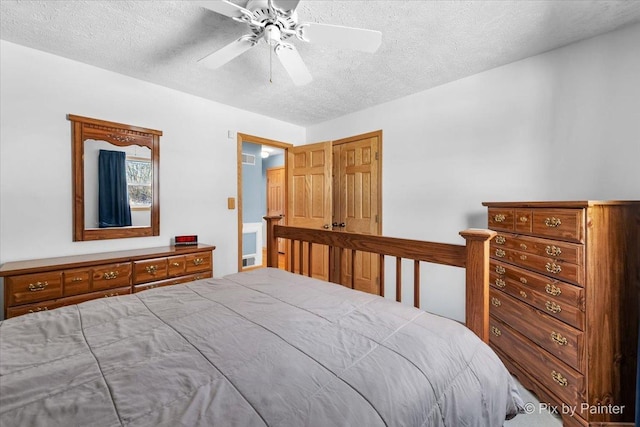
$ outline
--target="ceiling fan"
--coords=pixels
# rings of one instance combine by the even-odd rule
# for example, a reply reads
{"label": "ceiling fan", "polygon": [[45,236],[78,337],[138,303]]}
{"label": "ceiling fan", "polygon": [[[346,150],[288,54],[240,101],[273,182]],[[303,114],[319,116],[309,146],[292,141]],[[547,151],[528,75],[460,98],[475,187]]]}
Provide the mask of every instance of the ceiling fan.
{"label": "ceiling fan", "polygon": [[295,46],[288,41],[294,36],[302,41],[374,53],[381,44],[382,33],[378,31],[317,23],[299,23],[296,8],[300,0],[249,0],[245,8],[226,0],[205,0],[194,2],[203,7],[248,25],[251,33],[244,35],[226,46],[206,56],[198,61],[208,68],[217,69],[256,45],[263,39],[278,58],[296,85],[301,86],[311,82],[312,77]]}

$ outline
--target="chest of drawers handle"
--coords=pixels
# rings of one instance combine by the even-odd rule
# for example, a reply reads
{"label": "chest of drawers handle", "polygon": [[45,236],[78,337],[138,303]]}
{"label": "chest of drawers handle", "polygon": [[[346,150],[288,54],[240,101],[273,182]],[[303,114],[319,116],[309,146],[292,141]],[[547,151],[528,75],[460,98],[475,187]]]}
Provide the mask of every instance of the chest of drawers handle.
{"label": "chest of drawers handle", "polygon": [[172,266],[176,267],[180,267],[180,263],[176,262],[174,262],[173,261]]}
{"label": "chest of drawers handle", "polygon": [[568,344],[567,338],[562,336],[562,335],[554,331],[552,331],[550,335],[552,341],[558,344],[558,345],[565,346]]}
{"label": "chest of drawers handle", "polygon": [[505,271],[506,271],[504,267],[500,266],[496,266],[495,271],[497,272],[495,273],[501,274],[501,275],[505,273]]}
{"label": "chest of drawers handle", "polygon": [[30,292],[42,291],[43,290],[48,286],[48,281],[42,282],[39,281],[34,284],[32,283],[28,285],[28,288]]}
{"label": "chest of drawers handle", "polygon": [[562,267],[561,266],[554,263],[546,263],[545,268],[548,272],[555,274],[557,274],[561,272],[562,271]]}
{"label": "chest of drawers handle", "polygon": [[503,236],[497,236],[495,239],[496,244],[502,245],[506,243],[506,238]]}
{"label": "chest of drawers handle", "polygon": [[155,265],[151,265],[153,266],[149,266],[145,267],[146,272],[152,275],[155,275],[157,271],[157,266]]}
{"label": "chest of drawers handle", "polygon": [[492,297],[491,300],[492,305],[496,306],[494,307],[499,307],[501,306],[501,302],[498,298]]}
{"label": "chest of drawers handle", "polygon": [[505,288],[506,284],[506,283],[503,279],[497,278],[495,280],[495,285],[500,288]]}
{"label": "chest of drawers handle", "polygon": [[547,293],[553,296],[557,296],[561,294],[562,292],[560,288],[553,284],[546,284],[545,289],[546,293]]}
{"label": "chest of drawers handle", "polygon": [[44,307],[38,307],[35,309],[31,309],[27,312],[30,313],[34,313],[42,311],[46,311],[49,309],[46,306]]}
{"label": "chest of drawers handle", "polygon": [[520,279],[519,279],[521,283],[526,284],[528,283],[528,280],[524,277],[520,277]]}
{"label": "chest of drawers handle", "polygon": [[203,264],[204,263],[204,259],[202,258],[197,258],[193,260],[194,265],[198,266],[199,265]]}
{"label": "chest of drawers handle", "polygon": [[106,294],[105,293],[104,298],[115,297],[113,296],[117,296],[120,294],[117,292],[113,293]]}
{"label": "chest of drawers handle", "polygon": [[494,215],[494,221],[500,223],[505,221],[506,220],[506,216],[502,214],[498,214]]}
{"label": "chest of drawers handle", "polygon": [[551,374],[553,380],[561,386],[563,387],[567,387],[568,385],[568,380],[559,373],[554,370],[553,370]]}
{"label": "chest of drawers handle", "polygon": [[497,327],[493,326],[491,328],[491,332],[496,336],[501,336],[501,332]]}
{"label": "chest of drawers handle", "polygon": [[556,314],[554,313],[558,313],[562,311],[561,306],[555,303],[556,302],[547,301],[545,305],[546,309],[550,312]]}
{"label": "chest of drawers handle", "polygon": [[522,244],[521,242],[520,247],[522,250],[527,250],[527,245],[523,243]]}
{"label": "chest of drawers handle", "polygon": [[550,218],[546,218],[545,221],[545,225],[548,227],[555,228],[559,227],[562,223],[560,219],[558,218],[552,217]]}
{"label": "chest of drawers handle", "polygon": [[527,296],[526,292],[522,291],[520,291],[520,295],[524,298],[527,298]]}
{"label": "chest of drawers handle", "polygon": [[546,246],[545,251],[547,255],[552,256],[558,256],[562,254],[562,252],[561,248],[554,246]]}
{"label": "chest of drawers handle", "polygon": [[520,222],[526,223],[528,220],[529,219],[525,216],[522,216],[519,218]]}
{"label": "chest of drawers handle", "polygon": [[524,261],[527,259],[527,255],[524,255],[524,254],[520,256],[520,259]]}
{"label": "chest of drawers handle", "polygon": [[110,280],[115,279],[118,277],[118,272],[116,271],[112,271],[110,272],[106,272],[103,274],[103,278],[106,280]]}
{"label": "chest of drawers handle", "polygon": [[502,258],[506,256],[506,252],[504,250],[500,249],[496,249],[495,252],[496,257]]}

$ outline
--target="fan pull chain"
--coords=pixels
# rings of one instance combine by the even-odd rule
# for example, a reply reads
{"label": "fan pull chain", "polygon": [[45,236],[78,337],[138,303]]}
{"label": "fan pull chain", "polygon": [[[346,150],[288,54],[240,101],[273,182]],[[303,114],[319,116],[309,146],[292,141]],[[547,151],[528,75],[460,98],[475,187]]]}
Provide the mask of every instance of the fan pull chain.
{"label": "fan pull chain", "polygon": [[271,45],[269,44],[268,43],[270,55],[269,62],[270,62],[269,79],[270,83],[272,83],[272,50],[273,50]]}

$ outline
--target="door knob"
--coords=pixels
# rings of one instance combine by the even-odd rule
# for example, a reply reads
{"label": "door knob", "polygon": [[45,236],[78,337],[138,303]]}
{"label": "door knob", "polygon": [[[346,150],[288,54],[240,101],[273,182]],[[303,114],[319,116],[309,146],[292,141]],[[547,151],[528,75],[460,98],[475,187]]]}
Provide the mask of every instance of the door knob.
{"label": "door knob", "polygon": [[330,225],[328,224],[324,224],[323,227],[325,229],[329,229],[330,227]]}
{"label": "door knob", "polygon": [[343,222],[339,224],[339,227],[344,228],[346,227],[346,223]]}
{"label": "door knob", "polygon": [[340,225],[336,222],[333,222],[332,225],[332,227],[337,227]]}

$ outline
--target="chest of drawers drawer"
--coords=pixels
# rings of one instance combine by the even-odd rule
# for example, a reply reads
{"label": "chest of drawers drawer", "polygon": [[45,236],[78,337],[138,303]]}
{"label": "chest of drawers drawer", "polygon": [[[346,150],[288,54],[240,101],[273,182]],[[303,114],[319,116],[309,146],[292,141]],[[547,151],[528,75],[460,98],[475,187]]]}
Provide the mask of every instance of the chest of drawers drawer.
{"label": "chest of drawers drawer", "polygon": [[111,264],[94,267],[92,270],[92,290],[100,290],[120,287],[131,284],[131,262]]}
{"label": "chest of drawers drawer", "polygon": [[134,284],[139,284],[163,279],[167,278],[168,264],[167,258],[157,258],[157,259],[134,261],[133,264],[133,280]]}
{"label": "chest of drawers drawer", "polygon": [[571,282],[577,284],[584,284],[584,269],[579,265],[566,262],[557,259],[545,257],[515,250],[509,249],[495,248],[491,254],[492,258],[501,260],[514,265],[533,270],[557,279]]}
{"label": "chest of drawers drawer", "polygon": [[58,298],[62,296],[62,276],[61,272],[52,272],[50,273],[40,273],[15,276],[7,278],[5,284],[7,291],[8,304],[12,305],[21,304]]}
{"label": "chest of drawers drawer", "polygon": [[495,347],[515,361],[533,377],[570,406],[579,408],[585,400],[585,380],[584,375],[568,366],[560,360],[543,350],[539,350],[535,344],[531,342],[506,324],[494,317],[490,317],[490,344]]}
{"label": "chest of drawers drawer", "polygon": [[174,277],[183,275],[186,271],[186,256],[174,256],[167,259],[168,263],[168,277]]}
{"label": "chest of drawers drawer", "polygon": [[[490,282],[492,286],[539,309],[547,314],[584,331],[585,320],[584,293],[583,288],[567,283],[558,281],[499,261],[491,260]],[[496,271],[505,272],[500,275]]]}
{"label": "chest of drawers drawer", "polygon": [[583,245],[533,237],[506,233],[499,233],[491,242],[492,255],[497,258],[501,257],[501,251],[512,250],[518,251],[526,255],[534,255],[553,259],[565,263],[580,265],[584,265],[584,247]]}
{"label": "chest of drawers drawer", "polygon": [[63,292],[64,296],[71,296],[89,292],[91,289],[91,277],[92,279],[91,269],[87,268],[68,270],[63,271]]}
{"label": "chest of drawers drawer", "polygon": [[560,359],[573,368],[579,371],[583,370],[583,332],[549,316],[538,310],[498,290],[490,289],[490,300],[491,304],[490,311],[493,316],[508,324],[514,329],[527,338]]}
{"label": "chest of drawers drawer", "polygon": [[212,268],[212,252],[200,252],[198,253],[185,255],[185,269],[186,273],[193,273],[211,270]]}

